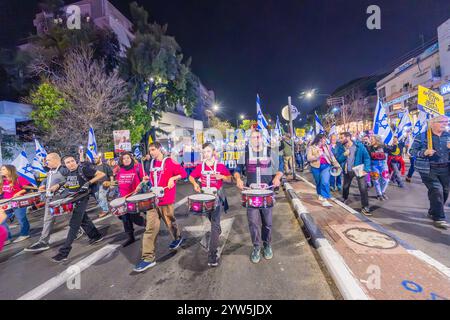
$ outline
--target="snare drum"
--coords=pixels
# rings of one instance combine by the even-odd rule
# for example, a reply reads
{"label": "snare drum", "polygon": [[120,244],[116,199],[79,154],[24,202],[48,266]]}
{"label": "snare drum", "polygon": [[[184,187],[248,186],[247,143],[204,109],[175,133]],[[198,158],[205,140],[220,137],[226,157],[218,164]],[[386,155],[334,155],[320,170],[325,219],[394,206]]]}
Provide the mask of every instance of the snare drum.
{"label": "snare drum", "polygon": [[37,192],[36,193],[32,193],[24,195],[25,196],[18,197],[11,199],[12,205],[15,208],[25,208],[31,206],[40,202],[41,200],[41,193]]}
{"label": "snare drum", "polygon": [[127,212],[131,214],[145,213],[146,212],[155,208],[156,206],[156,195],[153,193],[149,193],[145,194],[140,194],[130,197],[126,199]]}
{"label": "snare drum", "polygon": [[73,201],[74,199],[71,197],[67,198],[66,198],[53,201],[49,203],[49,207],[51,215],[54,216],[60,216],[65,215],[72,214],[74,209],[75,209],[75,205]]}
{"label": "snare drum", "polygon": [[5,210],[3,211],[7,211],[10,210],[14,208],[11,203],[10,200],[11,199],[3,199],[1,200],[0,201],[0,209]]}
{"label": "snare drum", "polygon": [[271,208],[273,207],[275,202],[274,195],[273,191],[269,190],[243,190],[242,193],[242,206],[248,208],[260,209]]}
{"label": "snare drum", "polygon": [[112,214],[119,217],[125,215],[127,212],[127,208],[126,199],[123,197],[124,198],[120,198],[112,200],[109,204],[110,210]]}
{"label": "snare drum", "polygon": [[207,194],[197,194],[188,197],[188,203],[189,211],[193,213],[194,214],[198,214],[198,215],[210,213],[214,212],[216,208],[216,205],[217,201],[215,196]]}

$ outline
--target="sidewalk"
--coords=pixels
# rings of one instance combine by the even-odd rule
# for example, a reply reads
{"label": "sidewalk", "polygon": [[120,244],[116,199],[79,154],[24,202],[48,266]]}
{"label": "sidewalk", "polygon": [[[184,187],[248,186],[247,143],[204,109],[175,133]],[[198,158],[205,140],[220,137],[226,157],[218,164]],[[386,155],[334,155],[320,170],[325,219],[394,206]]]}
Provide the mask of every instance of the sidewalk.
{"label": "sidewalk", "polygon": [[416,250],[400,239],[386,231],[380,226],[337,200],[334,200],[332,208],[323,208],[317,198],[315,188],[305,180],[291,182],[287,185],[287,189],[292,188],[300,200],[292,200],[294,207],[299,219],[304,223],[314,243],[325,262],[336,283],[344,297],[348,299],[402,300],[450,300],[450,269],[420,251]]}

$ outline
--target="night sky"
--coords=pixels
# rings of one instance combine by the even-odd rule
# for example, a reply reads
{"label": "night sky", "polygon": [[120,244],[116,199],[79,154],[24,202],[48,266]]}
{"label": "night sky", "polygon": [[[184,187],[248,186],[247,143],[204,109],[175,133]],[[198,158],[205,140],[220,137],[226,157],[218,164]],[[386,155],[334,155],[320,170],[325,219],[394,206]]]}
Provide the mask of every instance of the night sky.
{"label": "night sky", "polygon": [[[242,112],[255,117],[255,97],[258,92],[261,96],[263,111],[276,115],[282,106],[286,104],[288,95],[294,96],[294,103],[303,111],[318,105],[322,101],[318,100],[308,104],[297,99],[299,92],[311,88],[317,88],[324,94],[331,93],[338,87],[355,78],[389,71],[400,63],[399,57],[421,45],[421,33],[426,42],[437,36],[437,26],[450,18],[450,0],[389,0],[383,1],[347,0],[138,0],[149,11],[152,19],[162,24],[169,23],[169,34],[175,36],[185,55],[193,57],[193,71],[199,76],[206,87],[215,91],[217,99],[223,107],[223,115],[233,119]],[[10,1],[0,0],[0,46],[11,46],[33,30],[32,19],[37,9],[37,1]],[[371,31],[366,28],[367,7],[373,4],[380,5],[382,12],[382,30]],[[109,0],[128,17],[128,0]]]}

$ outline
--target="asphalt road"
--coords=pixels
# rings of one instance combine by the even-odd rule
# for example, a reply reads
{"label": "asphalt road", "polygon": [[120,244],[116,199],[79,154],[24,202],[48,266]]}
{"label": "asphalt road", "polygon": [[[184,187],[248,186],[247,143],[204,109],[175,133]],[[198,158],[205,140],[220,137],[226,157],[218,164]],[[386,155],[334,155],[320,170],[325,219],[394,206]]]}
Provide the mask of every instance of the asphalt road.
{"label": "asphalt road", "polygon": [[[427,216],[429,205],[426,188],[422,183],[419,175],[415,172],[412,183],[405,183],[403,190],[396,185],[390,184],[387,190],[386,194],[390,199],[386,201],[377,201],[374,188],[369,189],[369,200],[370,206],[373,211],[373,216],[369,218],[384,227],[417,249],[422,251],[446,266],[450,268],[450,257],[449,253],[450,241],[450,230],[443,230],[435,228],[432,224],[432,222]],[[354,181],[350,191],[350,207],[360,212],[361,207],[358,187]],[[310,173],[306,173],[302,175],[314,184],[313,179]],[[447,221],[450,221],[450,208],[446,206],[447,216]],[[336,198],[342,200],[342,194],[338,193],[333,193]]]}
{"label": "asphalt road", "polygon": [[[212,299],[237,300],[246,299],[342,299],[314,250],[309,245],[302,232],[282,191],[277,197],[278,202],[274,210],[273,237],[274,259],[270,261],[263,260],[257,265],[250,263],[249,256],[252,249],[245,210],[240,205],[240,192],[230,185],[227,190],[231,210],[222,217],[221,264],[217,269],[210,269],[207,265],[207,253],[199,243],[210,225],[205,219],[188,214],[186,204],[180,203],[175,214],[187,240],[177,252],[170,252],[168,248],[171,239],[163,224],[157,242],[157,265],[140,275],[131,271],[140,258],[141,240],[124,249],[120,245],[124,239],[121,222],[113,216],[96,222],[105,237],[105,241],[94,246],[88,246],[86,236],[75,242],[69,261],[64,264],[55,264],[50,259],[57,251],[57,245],[63,241],[67,231],[67,220],[60,221],[53,237],[52,249],[41,254],[23,253],[20,249],[33,241],[8,247],[0,256],[0,299],[115,299],[119,300],[130,299],[146,300],[171,299],[195,300]],[[177,202],[193,192],[188,185],[179,185],[177,196]],[[38,236],[40,222],[37,214],[32,223],[34,237]],[[90,214],[95,219],[96,211]],[[137,233],[142,235],[142,229]]]}

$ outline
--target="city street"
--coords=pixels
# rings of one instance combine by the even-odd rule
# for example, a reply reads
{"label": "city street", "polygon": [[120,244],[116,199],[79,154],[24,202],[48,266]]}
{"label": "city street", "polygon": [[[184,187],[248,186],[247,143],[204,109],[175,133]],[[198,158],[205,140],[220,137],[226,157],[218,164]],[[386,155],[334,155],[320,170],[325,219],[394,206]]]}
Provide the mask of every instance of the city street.
{"label": "city street", "polygon": [[[450,268],[450,256],[447,249],[450,245],[450,230],[442,230],[434,227],[431,220],[427,216],[429,205],[427,194],[427,190],[421,181],[419,174],[415,173],[411,184],[405,182],[405,188],[402,189],[391,183],[387,191],[388,201],[379,202],[376,198],[376,194],[373,187],[369,192],[370,204],[374,216],[369,219],[379,224],[415,248],[424,252],[446,266]],[[359,212],[361,208],[359,192],[355,180],[350,190],[350,207]],[[310,173],[301,174],[311,182],[314,183]],[[332,193],[337,199],[342,200],[342,193]],[[450,210],[447,206],[447,221],[449,221]]]}
{"label": "city street", "polygon": [[[255,299],[259,300],[306,299],[342,299],[319,259],[308,243],[282,191],[277,197],[278,202],[274,211],[274,259],[270,261],[261,261],[259,265],[253,265],[248,258],[252,248],[245,211],[240,205],[240,193],[231,185],[227,190],[230,206],[229,213],[222,218],[221,263],[217,269],[211,269],[206,265],[207,253],[199,243],[210,225],[204,219],[187,214],[187,206],[182,202],[176,211],[177,220],[184,230],[184,234],[188,239],[175,254],[167,249],[171,238],[163,226],[157,242],[157,265],[143,274],[137,274],[131,271],[140,257],[140,241],[125,249],[119,246],[124,239],[122,225],[118,219],[112,216],[95,223],[106,236],[104,241],[94,246],[88,246],[86,237],[76,241],[68,263],[59,265],[49,259],[55,254],[58,242],[53,244],[52,249],[41,254],[21,253],[16,244],[1,253],[0,274],[0,299],[139,299],[183,299],[192,300],[215,299],[230,300]],[[71,275],[64,270],[72,270],[75,265],[83,269],[80,280],[80,289],[68,289],[67,282]],[[177,201],[192,193],[191,187],[185,184],[179,187]],[[53,237],[62,240],[66,232],[65,223],[60,223]],[[38,233],[40,224],[37,219],[33,219],[34,240]],[[29,240],[19,246],[22,247],[33,242]],[[90,216],[95,218],[96,213],[92,212]],[[142,235],[143,230],[137,232]]]}

